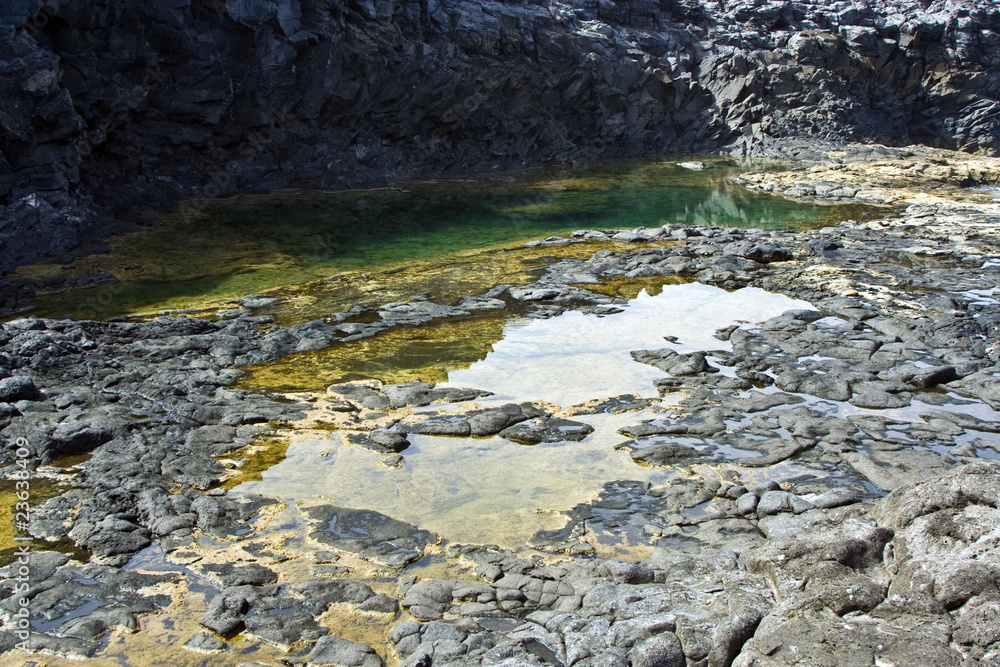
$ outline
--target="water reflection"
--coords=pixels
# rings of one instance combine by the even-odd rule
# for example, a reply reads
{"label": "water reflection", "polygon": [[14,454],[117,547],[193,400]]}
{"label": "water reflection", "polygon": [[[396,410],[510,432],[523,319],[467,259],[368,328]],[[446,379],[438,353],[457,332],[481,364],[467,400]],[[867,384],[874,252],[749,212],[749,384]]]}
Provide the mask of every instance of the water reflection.
{"label": "water reflection", "polygon": [[698,172],[679,168],[672,162],[646,164],[618,163],[576,171],[533,171],[507,181],[414,183],[403,187],[337,192],[288,192],[209,202],[203,218],[161,213],[162,226],[112,240],[113,254],[88,257],[67,267],[40,264],[20,272],[41,279],[54,273],[106,272],[120,279],[121,283],[48,296],[40,300],[38,314],[51,315],[68,313],[83,317],[107,317],[189,307],[344,272],[393,270],[475,248],[483,248],[583,228],[630,228],[675,223],[774,228],[828,223],[865,214],[868,209],[856,206],[820,206],[749,192],[727,180],[738,169],[716,160],[716,168]]}
{"label": "water reflection", "polygon": [[572,312],[547,320],[527,320],[513,323],[482,361],[450,373],[449,380],[455,384],[489,390],[516,401],[544,399],[565,407],[589,400],[639,391],[650,393],[653,381],[664,374],[651,366],[634,362],[630,355],[631,350],[668,348],[663,336],[677,338],[669,347],[680,352],[732,348],[714,337],[715,332],[738,319],[749,322],[761,321],[789,309],[810,307],[808,303],[755,288],[747,288],[731,292],[698,283],[664,286],[656,297],[643,291],[620,313],[604,317]]}
{"label": "water reflection", "polygon": [[[620,478],[661,482],[673,472],[637,466],[626,452],[613,449],[623,438],[616,430],[656,415],[645,411],[618,415],[602,414],[573,417],[591,424],[595,432],[582,441],[523,446],[498,438],[461,438],[412,435],[400,469],[384,468],[379,456],[368,450],[342,444],[335,432],[329,440],[308,432],[293,441],[283,462],[261,473],[262,481],[240,485],[234,492],[263,494],[293,502],[329,502],[375,510],[434,531],[452,541],[499,544],[519,548],[535,531],[559,528],[565,519],[556,513],[592,498],[606,482]],[[712,336],[717,329],[742,320],[757,321],[809,304],[754,288],[728,293],[720,289],[698,284],[666,285],[656,297],[643,292],[620,313],[601,317],[570,312],[548,320],[511,320],[475,361],[451,366],[446,375],[451,384],[492,390],[497,395],[477,402],[485,407],[515,400],[547,400],[565,407],[587,400],[632,392],[656,397],[652,382],[664,373],[630,359],[629,350],[668,347],[664,335],[680,338],[669,346],[680,351],[721,349],[727,345]],[[393,375],[434,380],[405,366],[418,356],[397,356],[397,364],[405,368]],[[423,352],[432,357],[441,350],[430,337]],[[447,356],[435,368],[449,364]]]}

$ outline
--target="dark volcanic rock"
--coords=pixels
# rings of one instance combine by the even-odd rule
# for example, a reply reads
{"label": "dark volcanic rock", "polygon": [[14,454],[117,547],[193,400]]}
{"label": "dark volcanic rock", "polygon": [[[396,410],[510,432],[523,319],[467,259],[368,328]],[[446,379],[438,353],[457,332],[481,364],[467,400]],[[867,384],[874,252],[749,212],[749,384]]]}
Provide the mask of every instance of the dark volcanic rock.
{"label": "dark volcanic rock", "polygon": [[[113,629],[121,629],[131,632],[137,629],[136,615],[155,611],[170,605],[171,595],[139,591],[178,579],[176,574],[146,574],[119,570],[108,566],[70,562],[64,555],[52,552],[33,552],[30,556],[30,584],[18,581],[20,564],[15,562],[0,572],[0,606],[4,615],[11,615],[22,609],[21,598],[27,598],[31,627],[39,632],[30,639],[32,648],[49,646],[77,656],[88,656],[98,646],[90,641]],[[58,636],[54,637],[41,632],[51,632]]]}
{"label": "dark volcanic rock", "polygon": [[13,376],[0,380],[0,401],[10,403],[22,400],[35,400],[38,396],[38,390],[30,378],[22,376]]}
{"label": "dark volcanic rock", "polygon": [[500,431],[498,436],[512,441],[527,445],[565,441],[580,441],[593,432],[593,427],[585,423],[553,417],[537,417],[530,420],[521,422]]}
{"label": "dark volcanic rock", "polygon": [[228,595],[224,592],[215,598],[201,618],[201,624],[223,637],[227,638],[237,635],[245,626],[245,619],[249,606],[245,597],[241,595]]}
{"label": "dark volcanic rock", "polygon": [[544,416],[544,412],[529,403],[519,404],[509,403],[496,408],[488,408],[459,413],[444,412],[438,413],[419,413],[403,419],[398,426],[403,432],[420,434],[485,437],[504,432],[514,426],[531,418]]}
{"label": "dark volcanic rock", "polygon": [[632,359],[640,363],[645,363],[676,376],[687,376],[705,373],[717,372],[717,370],[709,365],[706,360],[706,352],[694,352],[686,354],[677,352],[668,348],[657,350],[639,350],[631,352]]}
{"label": "dark volcanic rock", "polygon": [[726,245],[722,250],[726,254],[753,260],[762,263],[768,263],[793,259],[793,253],[782,245],[768,242],[739,241]]}
{"label": "dark volcanic rock", "polygon": [[209,654],[222,652],[226,650],[226,643],[209,633],[204,631],[200,631],[191,637],[182,647],[195,652]]}
{"label": "dark volcanic rock", "polygon": [[73,478],[74,490],[37,508],[29,528],[33,535],[52,539],[68,538],[104,563],[122,564],[157,537],[199,529],[220,538],[248,532],[246,521],[268,501],[255,497],[246,502],[200,493],[224,476],[224,468],[214,457],[250,444],[260,436],[275,432],[272,427],[249,424],[304,418],[298,403],[277,402],[249,392],[227,389],[240,373],[225,366],[235,360],[232,354],[227,360],[210,353],[221,340],[240,353],[258,347],[262,334],[255,327],[271,320],[244,316],[228,322],[212,323],[185,317],[162,317],[145,324],[23,319],[3,324],[3,360],[26,373],[4,379],[23,398],[0,413],[3,441],[0,460],[13,460],[19,437],[31,442],[31,466],[43,465],[62,455],[91,453],[83,470]]}
{"label": "dark volcanic rock", "polygon": [[381,667],[383,662],[373,649],[367,645],[349,641],[333,636],[321,637],[308,655],[309,665],[322,666],[349,667]]}
{"label": "dark volcanic rock", "polygon": [[694,447],[676,443],[668,443],[656,444],[638,449],[631,447],[631,443],[624,443],[615,449],[627,449],[634,461],[651,466],[669,466],[681,463],[691,462],[700,457],[702,453]]}
{"label": "dark volcanic rock", "polygon": [[[795,137],[836,141],[862,139],[995,149],[999,140],[997,65],[1000,24],[991,2],[969,0],[943,5],[900,0],[887,4],[848,3],[596,3],[580,0],[543,6],[533,2],[350,3],[296,2],[159,3],[146,0],[41,3],[36,0],[15,0],[0,11],[0,245],[0,274],[51,254],[57,258],[104,249],[101,239],[130,227],[107,212],[128,213],[136,204],[161,209],[180,197],[195,199],[180,212],[189,219],[201,215],[203,201],[220,195],[291,187],[332,188],[406,178],[451,176],[587,158],[731,148],[739,153],[795,151]],[[726,246],[725,252],[760,263],[788,259],[787,251],[770,241]],[[31,286],[0,285],[0,311],[25,298]],[[792,195],[825,193],[835,185],[811,184]],[[552,291],[525,294],[533,299],[554,298]],[[256,307],[269,298],[257,295],[243,303]]]}
{"label": "dark volcanic rock", "polygon": [[359,510],[326,505],[306,509],[306,514],[315,521],[310,538],[325,545],[351,552],[377,563],[393,567],[401,567],[421,557],[425,548],[429,545],[437,542],[440,538],[411,524],[396,520],[372,510]]}
{"label": "dark volcanic rock", "polygon": [[239,566],[228,564],[209,564],[201,568],[226,587],[246,585],[253,585],[258,586],[273,583],[278,579],[276,573],[269,569],[258,564],[251,564]]}

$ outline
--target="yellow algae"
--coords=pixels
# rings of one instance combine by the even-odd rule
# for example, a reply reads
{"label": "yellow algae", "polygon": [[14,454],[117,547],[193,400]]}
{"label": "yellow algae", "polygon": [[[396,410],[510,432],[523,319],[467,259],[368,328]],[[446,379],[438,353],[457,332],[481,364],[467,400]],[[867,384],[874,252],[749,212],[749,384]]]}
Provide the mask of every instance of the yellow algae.
{"label": "yellow algae", "polygon": [[533,279],[530,270],[539,269],[561,259],[586,259],[601,250],[621,249],[621,243],[591,241],[560,246],[524,248],[521,242],[480,250],[468,250],[457,252],[443,259],[421,262],[408,262],[375,274],[358,271],[343,273],[335,280],[314,281],[287,286],[268,293],[282,298],[282,303],[258,311],[276,316],[280,325],[288,325],[328,316],[333,313],[345,311],[356,305],[378,306],[386,303],[409,300],[411,296],[422,295],[435,302],[453,305],[466,296],[482,293],[499,284],[525,284]]}
{"label": "yellow algae", "polygon": [[64,266],[45,263],[20,268],[14,276],[50,282],[59,276],[74,284],[117,280],[106,285],[40,293],[35,314],[49,316],[68,314],[96,320],[125,315],[139,316],[169,310],[227,308],[236,297],[353,272],[376,278],[385,271],[410,270],[424,262],[447,259],[463,251],[504,246],[583,228],[609,229],[659,226],[666,223],[775,227],[822,224],[849,217],[851,208],[792,201],[750,191],[731,181],[741,170],[730,162],[705,158],[714,167],[703,171],[681,169],[671,162],[642,163],[617,162],[575,170],[558,169],[527,172],[506,180],[411,183],[391,188],[332,192],[289,191],[208,201],[193,213],[185,203],[173,213],[148,212],[160,224],[110,239],[111,253],[85,257]]}
{"label": "yellow algae", "polygon": [[[56,543],[49,543],[42,540],[16,541],[14,536],[29,536],[25,527],[19,527],[23,517],[18,516],[17,503],[22,502],[16,495],[24,489],[17,489],[15,480],[0,480],[0,567],[13,561],[18,546],[28,545],[31,550],[47,550],[56,548]],[[34,477],[29,480],[28,499],[29,508],[34,508],[70,489],[67,484],[40,477]],[[65,547],[66,543],[60,542],[58,546]]]}
{"label": "yellow algae", "polygon": [[377,464],[382,457],[363,448],[337,446],[328,439],[295,438],[284,461],[263,473],[263,481],[241,485],[236,493],[256,493],[290,500],[315,499],[340,505],[371,509],[432,531],[453,542],[497,544],[519,550],[536,531],[561,528],[567,519],[557,512],[539,510],[564,510],[592,498],[603,486],[603,480],[623,478],[659,479],[667,473],[637,468],[626,453],[612,450],[608,443],[622,439],[613,430],[625,422],[599,427],[600,419],[591,419],[600,430],[597,437],[578,443],[555,443],[526,447],[497,438],[449,438],[410,435],[411,446],[404,451],[401,469],[387,469]]}
{"label": "yellow algae", "polygon": [[504,315],[490,315],[457,321],[449,320],[421,327],[392,329],[379,335],[348,343],[338,344],[323,350],[292,355],[266,365],[248,368],[246,374],[239,379],[236,387],[261,391],[322,391],[329,385],[363,376],[391,383],[419,380],[436,383],[446,380],[449,372],[457,368],[464,368],[484,358],[494,343],[502,337],[505,323]]}
{"label": "yellow algae", "polygon": [[[108,644],[99,657],[87,661],[100,667],[125,665],[199,667],[227,667],[245,661],[279,664],[289,653],[245,631],[228,641],[228,651],[216,654],[205,654],[179,649],[193,634],[206,630],[197,623],[216,594],[216,590],[202,586],[195,590],[186,587],[191,575],[182,574],[178,581],[160,584],[143,592],[170,594],[175,601],[166,609],[139,617],[139,633],[112,632],[105,640]],[[138,566],[137,571],[157,573],[173,571],[181,573],[187,568],[196,572],[204,564],[259,562],[276,572],[279,584],[297,584],[316,577],[310,570],[311,556],[316,550],[301,539],[308,527],[305,520],[295,508],[280,507],[271,513],[261,512],[262,516],[254,525],[264,534],[244,541],[201,544],[194,542],[180,550],[167,554],[163,562],[148,570]],[[318,619],[333,635],[370,644],[392,664],[398,663],[388,653],[387,632],[400,619],[395,614],[366,614],[346,605],[335,605]],[[352,555],[346,554],[336,560],[336,565],[347,565],[351,570],[351,580],[368,584],[377,592],[393,595],[397,586],[398,571],[384,572]],[[42,657],[38,665],[63,665],[63,659]],[[303,643],[291,648],[309,650]],[[186,554],[181,560],[174,557],[178,554]]]}
{"label": "yellow algae", "polygon": [[258,441],[253,444],[230,453],[223,460],[235,458],[242,460],[233,475],[224,479],[219,486],[225,489],[231,489],[245,482],[254,481],[260,481],[263,472],[284,459],[289,443],[286,439],[276,439],[266,438]]}
{"label": "yellow algae", "polygon": [[331,634],[346,640],[370,645],[381,657],[388,658],[394,655],[388,638],[389,632],[399,621],[396,614],[359,612],[354,605],[339,603],[332,605],[317,619],[319,623],[331,629]]}
{"label": "yellow algae", "polygon": [[657,296],[661,294],[665,285],[678,285],[693,282],[690,278],[675,276],[653,276],[640,278],[612,277],[604,280],[599,284],[582,284],[577,286],[585,288],[591,291],[619,298],[630,300],[636,299],[643,291],[650,296]]}
{"label": "yellow algae", "polygon": [[97,658],[88,659],[86,664],[98,667],[120,667],[125,664],[146,667],[230,667],[246,660],[275,664],[288,655],[285,651],[240,635],[228,641],[228,651],[215,654],[205,654],[181,649],[182,645],[194,634],[205,630],[198,621],[215,595],[214,591],[197,591],[187,588],[182,579],[176,583],[161,585],[161,592],[169,592],[175,600],[167,609],[139,617],[139,631],[132,634],[119,632],[111,634],[107,644]]}
{"label": "yellow algae", "polygon": [[58,458],[52,461],[48,464],[48,467],[66,470],[69,469],[75,469],[83,463],[87,461],[92,457],[92,453],[88,452],[87,453],[66,455]]}
{"label": "yellow algae", "polygon": [[[294,354],[271,363],[245,368],[246,373],[237,382],[235,387],[268,392],[320,391],[332,384],[360,378],[376,378],[388,384],[416,380],[436,383],[446,381],[450,372],[463,368],[483,359],[503,336],[504,328],[510,320],[511,313],[498,310],[475,316],[454,318],[430,323],[422,326],[394,328],[357,341],[337,343],[323,350]],[[588,256],[598,249],[619,244],[600,243],[525,249],[501,255],[507,262],[475,262],[488,273],[480,287],[499,282],[526,282],[529,278],[525,266],[545,259],[554,252],[561,257]],[[660,295],[664,286],[689,283],[687,278],[669,277],[614,278],[601,284],[580,286],[595,292],[632,300],[644,291],[651,296]],[[343,287],[351,292],[348,301],[358,302],[364,283]],[[317,314],[303,305],[287,323]],[[400,296],[400,290],[390,286],[380,296]],[[412,294],[428,284],[415,282],[408,291]],[[441,293],[431,289],[432,296],[447,301]],[[296,290],[306,290],[306,286],[296,286]],[[382,280],[396,280],[395,275]]]}

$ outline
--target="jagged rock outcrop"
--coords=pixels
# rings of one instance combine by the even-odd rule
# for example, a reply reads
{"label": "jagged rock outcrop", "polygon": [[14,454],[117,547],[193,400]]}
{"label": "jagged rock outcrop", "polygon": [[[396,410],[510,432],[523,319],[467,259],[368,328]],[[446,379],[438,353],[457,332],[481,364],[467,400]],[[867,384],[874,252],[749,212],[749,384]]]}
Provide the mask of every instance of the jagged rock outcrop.
{"label": "jagged rock outcrop", "polygon": [[[285,187],[332,188],[431,175],[478,174],[556,161],[724,148],[742,152],[776,152],[788,138],[859,139],[995,150],[1000,142],[1000,16],[986,0],[950,2],[770,1],[496,2],[457,0],[168,0],[11,0],[0,9],[0,274],[47,256],[94,251],[137,208],[163,208],[182,198],[187,213],[197,215],[205,198]],[[0,308],[11,308],[24,293],[0,282]]]}

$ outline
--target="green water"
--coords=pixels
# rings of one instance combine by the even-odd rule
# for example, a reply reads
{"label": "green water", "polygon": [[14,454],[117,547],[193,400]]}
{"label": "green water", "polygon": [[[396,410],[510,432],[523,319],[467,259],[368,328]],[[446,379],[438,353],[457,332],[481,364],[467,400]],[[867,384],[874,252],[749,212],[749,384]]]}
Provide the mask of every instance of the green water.
{"label": "green water", "polygon": [[673,223],[772,228],[826,225],[842,219],[863,217],[869,211],[859,206],[819,206],[749,192],[728,180],[739,168],[717,159],[708,170],[694,171],[678,167],[674,162],[606,164],[579,170],[538,170],[500,181],[474,182],[424,182],[389,188],[333,192],[289,192],[212,201],[195,215],[161,214],[162,225],[112,240],[112,254],[88,257],[67,267],[29,267],[25,274],[104,272],[116,276],[118,283],[45,295],[39,299],[37,315],[106,318],[188,308],[223,307],[225,302],[249,294],[346,272],[398,270],[472,249],[493,247],[583,228],[595,229],[650,227]]}

